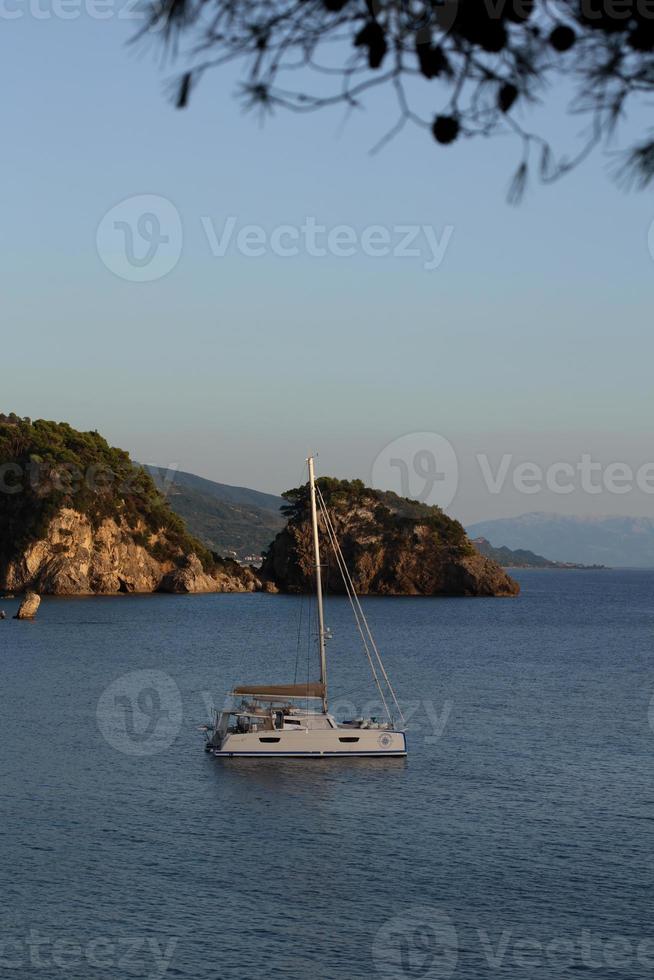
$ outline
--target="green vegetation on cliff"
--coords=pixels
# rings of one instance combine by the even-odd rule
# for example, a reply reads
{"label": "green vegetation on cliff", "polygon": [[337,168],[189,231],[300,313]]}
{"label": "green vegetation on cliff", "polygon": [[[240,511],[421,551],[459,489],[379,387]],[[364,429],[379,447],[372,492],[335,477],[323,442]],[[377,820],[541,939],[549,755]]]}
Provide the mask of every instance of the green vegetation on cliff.
{"label": "green vegetation on cliff", "polygon": [[30,544],[44,536],[53,517],[64,507],[71,508],[87,517],[96,528],[107,517],[130,529],[134,540],[145,547],[159,560],[173,559],[181,555],[196,554],[207,572],[216,567],[216,559],[202,544],[189,534],[182,519],[173,512],[148,473],[131,461],[127,452],[110,446],[97,432],[79,432],[66,423],[25,419],[0,414],[0,560],[11,560]]}
{"label": "green vegetation on cliff", "polygon": [[[369,488],[360,480],[341,480],[329,477],[319,477],[317,484],[327,507],[332,515],[344,515],[358,508],[365,508],[369,511],[371,528],[396,538],[403,539],[418,527],[426,527],[435,532],[442,546],[465,555],[475,554],[475,550],[468,538],[464,528],[459,522],[447,516],[439,507],[400,497],[396,493]],[[281,511],[291,524],[296,525],[306,520],[309,513],[309,487],[306,485],[287,491],[282,495],[286,502]]]}
{"label": "green vegetation on cliff", "polygon": [[[361,594],[406,595],[515,595],[520,589],[496,563],[478,554],[460,523],[450,518],[439,508],[366,487],[360,480],[347,481],[321,477],[318,483],[356,589]],[[285,492],[283,512],[288,519],[287,527],[277,536],[265,555],[261,574],[284,592],[309,592],[313,586],[314,562],[309,521],[310,508],[309,489],[307,485]],[[323,577],[327,590],[338,593],[344,590],[325,532],[321,531],[323,560],[326,566]]]}

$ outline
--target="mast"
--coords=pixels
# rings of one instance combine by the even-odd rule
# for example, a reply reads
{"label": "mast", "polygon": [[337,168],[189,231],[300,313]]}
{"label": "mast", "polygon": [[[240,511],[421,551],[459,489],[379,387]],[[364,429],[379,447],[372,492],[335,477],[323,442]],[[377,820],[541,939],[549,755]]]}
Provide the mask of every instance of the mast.
{"label": "mast", "polygon": [[307,460],[309,473],[310,498],[315,562],[315,575],[318,613],[318,635],[320,659],[320,680],[323,687],[323,712],[327,713],[327,690],[326,667],[325,634],[322,585],[320,551],[314,469],[314,459],[311,455]]}

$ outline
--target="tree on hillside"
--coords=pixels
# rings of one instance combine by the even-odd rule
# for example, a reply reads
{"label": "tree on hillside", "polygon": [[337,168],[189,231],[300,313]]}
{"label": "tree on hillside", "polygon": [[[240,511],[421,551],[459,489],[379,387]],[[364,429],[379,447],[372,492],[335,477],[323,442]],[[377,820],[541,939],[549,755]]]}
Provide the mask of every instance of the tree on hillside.
{"label": "tree on hillside", "polygon": [[[242,73],[240,93],[246,105],[269,111],[280,107],[304,113],[340,103],[351,108],[362,106],[370,89],[385,85],[394,101],[394,116],[378,147],[394,136],[409,122],[423,128],[440,145],[450,144],[462,138],[515,134],[521,145],[520,157],[509,197],[518,200],[532,171],[549,183],[574,167],[598,145],[605,145],[630,105],[654,90],[654,0],[326,0],[149,0],[147,24],[141,34],[157,31],[168,51],[186,60],[173,96],[179,109],[186,106],[196,85],[207,73],[230,62],[240,62]],[[556,79],[565,79],[575,92],[569,109],[584,118],[584,128],[575,156],[558,157],[544,138],[519,122]],[[654,133],[646,132],[619,154],[615,176],[625,184],[645,187],[654,177]],[[417,109],[426,101],[418,86],[430,82],[429,113]]]}

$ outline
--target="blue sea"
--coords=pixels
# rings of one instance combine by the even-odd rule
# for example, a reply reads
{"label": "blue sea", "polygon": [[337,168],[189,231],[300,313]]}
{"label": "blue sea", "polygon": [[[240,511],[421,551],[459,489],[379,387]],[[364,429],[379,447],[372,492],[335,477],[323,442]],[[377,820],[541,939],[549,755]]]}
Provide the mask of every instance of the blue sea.
{"label": "blue sea", "polygon": [[[44,599],[36,622],[0,621],[1,718],[0,779],[0,977],[26,980],[142,978],[331,980],[337,978],[639,978],[654,977],[654,706],[654,571],[516,571],[523,588],[519,599],[368,599],[363,602],[408,722],[408,760],[257,761],[217,760],[204,753],[200,727],[235,682],[302,680],[316,659],[309,640],[310,603],[295,597],[240,595]],[[344,600],[328,600],[330,695],[339,716],[380,711]],[[4,600],[0,605],[12,616],[18,602]]]}

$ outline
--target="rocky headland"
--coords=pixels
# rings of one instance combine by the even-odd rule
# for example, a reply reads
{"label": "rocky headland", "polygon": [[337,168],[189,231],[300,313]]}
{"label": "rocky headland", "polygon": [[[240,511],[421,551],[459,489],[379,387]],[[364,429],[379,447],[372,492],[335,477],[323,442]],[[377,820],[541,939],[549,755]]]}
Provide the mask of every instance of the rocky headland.
{"label": "rocky headland", "polygon": [[[284,493],[286,527],[275,537],[259,571],[217,554],[191,533],[144,468],[132,462],[126,452],[112,447],[96,432],[78,432],[67,424],[0,415],[0,591],[63,595],[139,593],[280,592],[300,593],[313,591],[313,562],[307,485]],[[319,482],[356,589],[360,594],[411,595],[513,596],[520,588],[495,561],[478,553],[460,524],[435,508],[366,487],[360,482],[321,478]],[[324,530],[323,545],[327,590],[337,593],[345,591]]]}
{"label": "rocky headland", "polygon": [[[392,493],[367,488],[359,481],[344,481],[322,478],[318,481],[356,590],[359,594],[392,595],[513,596],[519,593],[519,585],[494,561],[480,554],[469,540],[461,524],[446,516],[441,509],[402,498]],[[287,504],[284,511],[288,519],[287,527],[278,534],[265,556],[261,571],[262,579],[271,581],[283,592],[302,593],[311,592],[314,574],[308,490],[305,485],[284,494]],[[322,531],[321,549],[326,566],[324,576],[327,590],[337,594],[345,592],[344,586],[326,536]]]}
{"label": "rocky headland", "polygon": [[189,534],[181,518],[173,512],[149,475],[121,450],[112,448],[98,433],[80,433],[66,424],[1,416],[0,429],[0,590],[61,595],[170,592],[182,593],[254,591],[262,586],[254,571],[210,552],[202,543]]}

